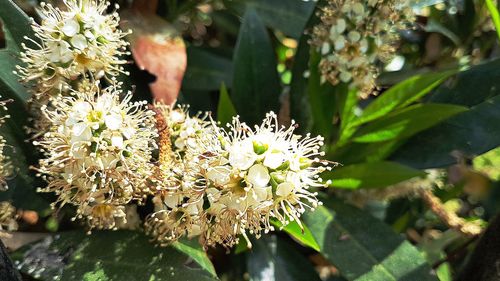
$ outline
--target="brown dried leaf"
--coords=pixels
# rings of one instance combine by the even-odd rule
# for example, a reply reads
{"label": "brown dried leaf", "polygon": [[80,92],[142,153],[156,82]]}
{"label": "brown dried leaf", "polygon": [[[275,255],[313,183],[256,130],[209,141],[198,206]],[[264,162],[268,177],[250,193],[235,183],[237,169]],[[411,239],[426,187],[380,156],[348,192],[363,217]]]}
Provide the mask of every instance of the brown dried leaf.
{"label": "brown dried leaf", "polygon": [[156,100],[169,104],[174,103],[179,93],[187,64],[186,48],[184,42],[172,25],[166,21],[152,13],[143,10],[133,10],[125,11],[122,15],[122,20],[121,25],[123,29],[131,29],[132,33],[128,38],[131,44],[131,51],[137,65],[140,69],[145,70],[156,76],[156,81],[150,84],[150,88]]}

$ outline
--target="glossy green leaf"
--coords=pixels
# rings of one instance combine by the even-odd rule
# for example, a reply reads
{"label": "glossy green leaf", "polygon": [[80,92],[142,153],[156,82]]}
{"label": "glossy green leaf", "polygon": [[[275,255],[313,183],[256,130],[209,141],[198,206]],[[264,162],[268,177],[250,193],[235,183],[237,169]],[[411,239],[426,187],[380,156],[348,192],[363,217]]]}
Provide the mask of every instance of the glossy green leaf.
{"label": "glossy green leaf", "polygon": [[221,83],[225,83],[230,89],[232,81],[231,80],[233,75],[232,64],[230,60],[196,47],[189,47],[187,50],[187,55],[188,59],[187,66],[182,85],[183,89],[194,90],[216,90],[220,88]]}
{"label": "glossy green leaf", "polygon": [[399,111],[370,123],[356,132],[354,140],[356,142],[379,142],[394,139],[400,139],[408,137],[433,126],[452,116],[467,110],[467,108],[461,106],[442,104],[419,104],[406,108],[403,110]]}
{"label": "glossy green leaf", "polygon": [[225,2],[228,7],[236,10],[243,15],[243,13],[245,6],[254,9],[265,24],[270,27],[275,28],[294,38],[299,38],[302,34],[307,21],[315,6],[315,1],[279,0],[234,0]]}
{"label": "glossy green leaf", "polygon": [[307,91],[312,110],[313,124],[312,132],[324,136],[327,143],[328,143],[334,129],[333,122],[333,118],[337,112],[338,107],[336,105],[338,97],[346,94],[348,88],[344,85],[339,85],[335,87],[328,83],[321,83],[321,80],[318,65],[320,60],[320,56],[318,52],[311,50],[310,65],[311,65]]}
{"label": "glossy green leaf", "polygon": [[53,280],[57,278],[62,281],[77,280],[90,281],[101,280],[105,281],[117,280],[121,281],[134,280],[189,280],[193,281],[204,280],[217,280],[212,274],[199,266],[196,259],[192,259],[189,255],[185,255],[186,249],[178,251],[171,247],[163,248],[154,246],[143,234],[127,231],[94,231],[91,236],[81,232],[73,232],[61,233],[24,247],[16,252],[12,256],[17,262],[22,272],[42,280]]}
{"label": "glossy green leaf", "polygon": [[296,281],[319,281],[321,280],[309,261],[302,255],[293,248],[293,246],[280,239],[275,236],[264,236],[252,242],[253,246],[251,250],[248,254],[247,263],[248,272],[252,281],[279,281],[283,280]]}
{"label": "glossy green leaf", "polygon": [[355,113],[358,108],[357,106],[358,102],[357,91],[355,90],[350,90],[341,94],[338,102],[340,107],[339,109],[339,113],[341,120],[340,136],[337,145],[340,146],[344,144],[352,135],[355,131],[355,127],[350,125],[351,123],[356,117]]}
{"label": "glossy green leaf", "polygon": [[217,120],[222,123],[220,124],[225,124],[230,123],[233,117],[237,115],[237,113],[231,100],[228,93],[227,89],[224,84],[222,84],[220,90],[219,101],[217,109]]}
{"label": "glossy green leaf", "polygon": [[324,206],[319,207],[316,211],[305,214],[305,222],[309,227],[319,244],[323,255],[339,270],[342,276],[349,280],[364,281],[423,281],[438,280],[431,273],[431,269],[420,252],[401,236],[395,233],[389,226],[356,208],[331,199],[324,201]]}
{"label": "glossy green leaf", "polygon": [[242,120],[251,124],[258,124],[268,111],[273,111],[278,112],[280,107],[279,97],[281,93],[279,78],[276,67],[276,58],[267,32],[265,28],[254,9],[248,8],[245,14],[238,38],[234,55],[234,71],[232,93],[232,100],[234,105]]}
{"label": "glossy green leaf", "polygon": [[333,187],[349,189],[368,188],[377,188],[384,187],[398,183],[402,181],[416,177],[425,176],[424,172],[393,162],[382,161],[380,162],[374,162],[355,164],[333,169],[332,171],[323,173],[322,178],[325,180],[332,180],[330,186]]}
{"label": "glossy green leaf", "polygon": [[422,169],[441,167],[455,163],[457,159],[452,155],[457,151],[469,155],[479,155],[499,146],[500,142],[500,96],[495,96],[463,113],[457,115],[434,127],[420,133],[415,136],[391,156],[392,160],[417,168]]}
{"label": "glossy green leaf", "polygon": [[399,83],[389,89],[377,98],[365,108],[360,118],[353,122],[352,126],[359,125],[376,119],[386,115],[387,114],[397,108],[403,107],[412,103],[418,100],[424,96],[450,76],[456,72],[453,71],[447,71],[449,72],[431,73],[417,75]]}
{"label": "glossy green leaf", "polygon": [[[302,244],[315,250],[320,252],[319,246],[315,240],[314,237],[307,226],[303,224],[299,225],[296,221],[289,222],[289,224],[282,228],[282,230],[289,234],[292,237]],[[271,223],[279,229],[281,229],[282,225],[278,220],[272,220]]]}
{"label": "glossy green leaf", "polygon": [[[292,79],[290,85],[290,115],[292,119],[296,121],[299,125],[297,129],[298,132],[303,133],[310,131],[312,124],[312,113],[308,93],[309,68],[310,52],[311,54],[309,41],[311,38],[311,33],[303,33],[299,40],[292,68]],[[315,10],[311,15],[306,25],[306,29],[310,29],[319,22],[319,18],[315,15],[318,11],[320,6],[324,5],[324,0],[319,1]]]}
{"label": "glossy green leaf", "polygon": [[30,25],[30,20],[22,10],[10,0],[6,0],[0,2],[0,18],[4,24],[2,25],[6,40],[7,48],[0,50],[0,93],[4,98],[8,97],[23,102],[27,100],[29,96],[25,88],[18,82],[19,78],[12,72],[16,70],[16,65],[21,63],[18,57],[21,45],[25,41],[24,36],[35,39],[32,29]]}
{"label": "glossy green leaf", "polygon": [[177,241],[172,244],[172,247],[192,258],[195,261],[204,269],[208,272],[213,276],[217,276],[215,269],[212,263],[208,257],[207,254],[196,239],[182,239],[179,241]]}
{"label": "glossy green leaf", "polygon": [[477,105],[500,94],[500,59],[496,59],[485,63],[474,66],[466,70],[459,73],[454,77],[445,83],[441,84],[429,97],[429,102],[438,103],[448,103],[467,106],[469,107]]}

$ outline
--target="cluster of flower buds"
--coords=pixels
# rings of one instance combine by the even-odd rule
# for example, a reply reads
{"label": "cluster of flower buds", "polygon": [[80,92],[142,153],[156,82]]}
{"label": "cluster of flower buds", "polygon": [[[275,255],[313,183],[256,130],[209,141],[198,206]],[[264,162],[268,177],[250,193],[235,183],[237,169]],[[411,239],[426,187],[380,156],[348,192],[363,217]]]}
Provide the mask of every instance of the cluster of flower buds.
{"label": "cluster of flower buds", "polygon": [[369,93],[376,87],[375,80],[378,74],[378,69],[375,65],[379,62],[387,62],[395,56],[395,46],[399,40],[399,31],[405,27],[414,20],[414,14],[407,0],[328,0],[327,5],[323,7],[320,16],[321,21],[313,30],[311,44],[316,47],[321,56],[319,66],[322,82],[327,81],[334,85],[342,82],[359,89],[363,96]]}
{"label": "cluster of flower buds", "polygon": [[303,138],[293,133],[295,126],[286,128],[278,126],[277,117],[272,111],[266,117],[261,125],[251,128],[236,117],[226,131],[213,122],[210,127],[203,126],[202,122],[197,125],[205,130],[194,139],[194,145],[187,146],[182,166],[184,170],[177,186],[165,191],[155,198],[156,212],[151,215],[147,223],[147,230],[165,245],[183,235],[192,236],[199,235],[204,246],[219,244],[230,247],[237,243],[240,235],[247,239],[247,234],[254,234],[259,237],[261,233],[274,230],[271,220],[279,221],[281,225],[286,225],[291,221],[299,221],[300,216],[308,209],[313,209],[321,204],[316,197],[316,193],[312,188],[326,186],[318,175],[330,167],[327,162],[319,159],[323,154],[320,150],[323,141],[321,137],[312,138],[308,135]]}

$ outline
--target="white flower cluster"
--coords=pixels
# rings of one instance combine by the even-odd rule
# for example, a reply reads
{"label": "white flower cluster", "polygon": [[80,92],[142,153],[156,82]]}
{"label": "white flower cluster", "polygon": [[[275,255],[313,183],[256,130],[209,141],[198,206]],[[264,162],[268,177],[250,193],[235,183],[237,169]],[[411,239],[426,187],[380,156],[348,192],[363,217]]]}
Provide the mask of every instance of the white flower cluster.
{"label": "white flower cluster", "polygon": [[39,25],[33,21],[32,27],[39,42],[31,39],[32,43],[38,47],[34,50],[24,45],[24,51],[20,56],[26,66],[18,66],[18,73],[25,82],[36,80],[35,95],[40,96],[48,93],[53,95],[74,88],[74,84],[84,77],[98,79],[103,76],[114,76],[123,71],[122,64],[127,63],[120,56],[127,54],[126,49],[127,43],[122,38],[127,34],[118,29],[119,19],[118,13],[104,14],[110,2],[96,0],[64,0],[66,10],[61,10],[49,4],[42,3],[39,10],[43,22]]}
{"label": "white flower cluster", "polygon": [[91,221],[90,225],[98,225],[102,228],[114,228],[113,217],[124,217],[123,206],[135,199],[141,201],[148,191],[147,180],[152,176],[153,168],[150,155],[155,147],[154,139],[157,134],[154,128],[154,112],[142,109],[144,102],[130,103],[131,94],[126,95],[123,100],[119,100],[120,91],[113,86],[100,91],[96,86],[91,92],[74,92],[72,96],[61,97],[56,109],[45,112],[52,125],[48,132],[38,141],[34,142],[47,157],[40,160],[39,172],[49,184],[40,191],[55,192],[58,196],[58,202],[62,205],[69,203],[78,206],[78,217],[85,216]]}
{"label": "white flower cluster", "polygon": [[165,243],[176,239],[183,234],[190,236],[200,235],[204,246],[219,244],[230,247],[237,243],[239,234],[246,238],[248,233],[259,236],[262,231],[266,232],[274,230],[270,220],[275,219],[285,225],[292,221],[299,221],[299,217],[308,209],[313,209],[320,204],[312,188],[326,186],[318,175],[330,167],[327,163],[317,158],[323,154],[319,149],[323,143],[321,137],[312,138],[308,135],[303,138],[293,134],[294,126],[287,128],[278,126],[276,115],[272,112],[267,115],[262,125],[252,129],[235,118],[228,133],[213,123],[209,134],[201,134],[197,139],[198,144],[187,150],[184,160],[185,170],[181,188],[164,194],[157,203],[157,212],[150,217],[150,231],[160,242]]}
{"label": "white flower cluster", "polygon": [[395,56],[395,45],[399,40],[399,30],[405,28],[407,24],[414,20],[414,15],[407,0],[329,0],[320,15],[321,23],[314,27],[311,43],[316,46],[321,55],[321,60],[319,66],[323,81],[328,81],[334,85],[342,82],[358,88],[364,95],[368,94],[375,88],[375,80],[378,74],[378,69],[375,65],[378,61],[387,62]]}
{"label": "white flower cluster", "polygon": [[[123,37],[125,33],[118,31],[118,14],[104,15],[109,3],[95,0],[65,0],[66,10],[61,10],[45,4],[41,6],[42,25],[32,24],[40,43],[37,50],[26,48],[22,58],[26,65],[18,68],[23,80],[35,82],[34,109],[40,117],[34,127],[38,137],[34,143],[44,155],[37,168],[38,174],[49,184],[38,191],[55,193],[58,199],[51,206],[74,205],[77,210],[75,218],[85,219],[90,228],[109,229],[136,227],[140,221],[134,205],[149,202],[148,197],[153,199],[154,211],[146,218],[145,229],[163,246],[185,236],[199,236],[204,246],[219,244],[230,247],[237,243],[239,236],[255,235],[274,230],[272,219],[285,225],[291,221],[297,221],[304,212],[321,204],[316,197],[316,189],[326,185],[319,176],[324,171],[330,168],[327,162],[319,159],[323,142],[321,137],[301,137],[294,134],[295,124],[288,128],[280,127],[275,113],[269,113],[262,124],[253,129],[235,118],[228,131],[222,129],[212,120],[208,121],[208,114],[189,116],[187,107],[177,107],[156,103],[144,109],[145,102],[132,102],[130,93],[124,95],[113,77],[122,71],[120,56],[125,54]],[[99,80],[105,76],[112,86],[101,90]]]}

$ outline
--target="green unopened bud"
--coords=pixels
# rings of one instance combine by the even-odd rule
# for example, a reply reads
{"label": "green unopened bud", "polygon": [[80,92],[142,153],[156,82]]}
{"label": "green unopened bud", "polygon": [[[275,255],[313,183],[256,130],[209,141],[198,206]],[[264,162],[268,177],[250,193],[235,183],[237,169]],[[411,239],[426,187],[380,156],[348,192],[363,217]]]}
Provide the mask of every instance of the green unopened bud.
{"label": "green unopened bud", "polygon": [[290,167],[290,163],[288,160],[284,162],[277,168],[275,169],[277,170],[285,170],[289,168]]}
{"label": "green unopened bud", "polygon": [[253,148],[254,152],[258,155],[260,155],[264,153],[268,150],[269,146],[268,144],[264,144],[261,142],[257,141],[253,141]]}

